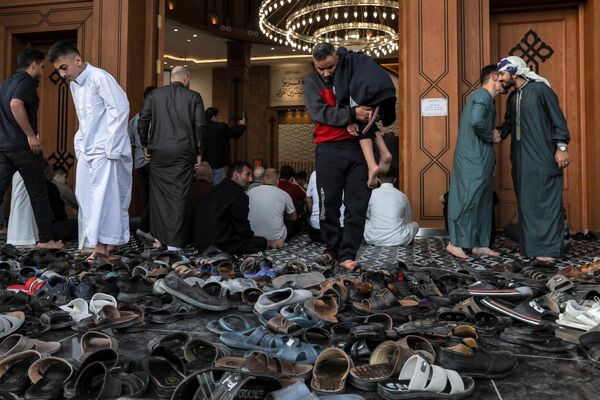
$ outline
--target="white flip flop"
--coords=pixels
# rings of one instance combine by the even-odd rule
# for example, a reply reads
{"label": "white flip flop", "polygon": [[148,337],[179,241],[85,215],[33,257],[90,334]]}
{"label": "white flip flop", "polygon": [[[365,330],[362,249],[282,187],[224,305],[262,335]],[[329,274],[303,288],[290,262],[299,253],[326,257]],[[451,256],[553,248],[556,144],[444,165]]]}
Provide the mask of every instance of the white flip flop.
{"label": "white flip flop", "polygon": [[88,305],[85,299],[78,298],[71,301],[67,304],[59,307],[61,309],[68,312],[73,320],[77,322],[92,315],[89,312]]}
{"label": "white flip flop", "polygon": [[117,300],[112,296],[107,294],[101,293],[95,293],[89,303],[89,311],[93,313],[93,314],[97,314],[105,305],[111,305],[117,308]]}

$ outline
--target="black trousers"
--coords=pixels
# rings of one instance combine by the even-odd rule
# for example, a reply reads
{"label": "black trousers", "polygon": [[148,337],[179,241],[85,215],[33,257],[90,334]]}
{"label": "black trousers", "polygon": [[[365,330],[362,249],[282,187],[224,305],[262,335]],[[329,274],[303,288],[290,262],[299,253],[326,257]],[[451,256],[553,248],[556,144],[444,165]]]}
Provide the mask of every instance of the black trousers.
{"label": "black trousers", "polygon": [[251,238],[246,238],[240,241],[238,246],[232,251],[228,252],[238,255],[242,255],[251,254],[266,250],[268,244],[267,239],[263,237],[256,236]]}
{"label": "black trousers", "polygon": [[302,227],[302,221],[298,219],[294,220],[294,221],[285,219],[284,223],[286,227],[287,233],[287,235],[285,241],[288,242],[301,231]]}
{"label": "black trousers", "polygon": [[[370,190],[367,185],[368,171],[358,140],[350,139],[337,142],[322,143],[317,146],[316,157],[317,189],[318,189],[321,213],[320,218],[320,225],[321,237],[327,246],[325,251],[341,262],[348,260],[355,260],[358,251],[362,242],[367,209],[370,196]],[[344,196],[345,214],[344,228],[340,227],[339,221],[343,195]]]}
{"label": "black trousers", "polygon": [[310,239],[314,242],[323,243],[320,232],[320,229],[313,228],[309,223],[308,230],[308,234]]}
{"label": "black trousers", "polygon": [[35,155],[29,150],[23,150],[19,151],[4,151],[0,152],[0,199],[3,198],[15,172],[20,172],[29,196],[38,228],[40,242],[44,243],[53,239],[51,220],[52,213],[51,211],[47,189],[47,181],[44,172],[44,159],[42,154]]}
{"label": "black trousers", "polygon": [[135,170],[138,179],[139,189],[139,193],[142,204],[142,211],[140,223],[140,229],[144,232],[150,232],[149,203],[149,164],[147,164]]}

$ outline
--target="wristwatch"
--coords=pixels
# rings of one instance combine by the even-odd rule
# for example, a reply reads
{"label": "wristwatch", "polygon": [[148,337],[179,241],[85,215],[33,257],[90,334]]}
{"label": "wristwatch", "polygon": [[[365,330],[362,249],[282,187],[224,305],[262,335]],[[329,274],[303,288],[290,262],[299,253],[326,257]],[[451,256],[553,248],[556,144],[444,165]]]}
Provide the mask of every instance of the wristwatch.
{"label": "wristwatch", "polygon": [[558,149],[563,152],[567,151],[568,146],[566,145],[568,144],[562,143],[558,143],[557,146]]}

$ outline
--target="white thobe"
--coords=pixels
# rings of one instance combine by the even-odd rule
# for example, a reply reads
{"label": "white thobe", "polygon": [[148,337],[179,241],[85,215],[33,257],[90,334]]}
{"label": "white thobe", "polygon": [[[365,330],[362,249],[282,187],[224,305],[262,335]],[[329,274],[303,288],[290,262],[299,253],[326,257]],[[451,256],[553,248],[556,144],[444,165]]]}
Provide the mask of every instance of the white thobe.
{"label": "white thobe", "polygon": [[20,174],[17,172],[13,175],[12,182],[11,205],[7,231],[7,244],[18,245],[30,245],[34,246],[39,240],[38,229],[33,210],[28,193],[23,180]]}
{"label": "white thobe", "polygon": [[405,245],[411,243],[418,230],[418,224],[412,221],[412,213],[410,203],[406,195],[397,189],[390,183],[383,183],[380,188],[374,189],[371,194],[368,207],[364,235],[365,241],[369,244],[377,246],[390,246]]}
{"label": "white thobe", "polygon": [[76,155],[78,159],[76,177],[76,195],[79,205],[79,248],[92,247],[99,243],[115,245],[126,244],[129,240],[129,224],[128,209],[131,198],[132,176],[132,151],[128,136],[127,128],[129,113],[129,103],[124,91],[110,74],[87,63],[85,69],[70,86],[79,122],[79,128],[75,136],[74,145]]}

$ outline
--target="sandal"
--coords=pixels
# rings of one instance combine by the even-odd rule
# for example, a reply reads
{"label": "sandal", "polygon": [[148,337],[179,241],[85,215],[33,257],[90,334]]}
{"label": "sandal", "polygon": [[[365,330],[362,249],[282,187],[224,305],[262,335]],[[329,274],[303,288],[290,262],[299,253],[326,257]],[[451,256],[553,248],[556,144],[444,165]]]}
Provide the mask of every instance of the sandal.
{"label": "sandal", "polygon": [[[257,327],[250,324],[247,319],[241,316],[235,315],[231,315],[229,316],[223,317],[216,321],[211,321],[206,325],[207,330],[218,335],[221,335],[227,333],[234,333],[245,334],[252,331],[256,329]],[[242,325],[235,324],[237,320]]]}
{"label": "sandal", "polygon": [[71,301],[68,304],[58,307],[62,310],[68,312],[73,320],[77,322],[81,321],[83,319],[90,317],[91,315],[88,308],[88,303],[83,299],[79,298]]}
{"label": "sandal", "polygon": [[265,374],[279,379],[284,377],[295,378],[302,378],[309,374],[312,370],[312,365],[298,364],[273,356],[269,356],[264,353],[258,352],[253,352],[247,357],[224,357],[216,360],[215,367],[228,368],[249,372],[253,374]]}
{"label": "sandal", "polygon": [[271,331],[278,334],[293,336],[298,336],[302,334],[304,330],[301,326],[294,322],[289,320],[282,316],[275,310],[268,310],[259,317],[259,321],[267,328]]}
{"label": "sandal", "polygon": [[121,383],[114,375],[110,373],[110,367],[101,362],[93,362],[78,372],[78,376],[75,382],[75,387],[74,398],[79,399],[109,399],[118,398],[121,394]]}
{"label": "sandal", "polygon": [[176,297],[170,296],[172,301],[160,308],[150,309],[146,308],[147,314],[147,318],[150,322],[158,324],[169,324],[186,318],[190,318],[199,315],[200,311],[198,308],[182,301]]}
{"label": "sandal", "polygon": [[166,347],[157,347],[151,354],[142,360],[141,365],[143,369],[150,377],[150,386],[152,395],[159,399],[170,399],[178,384],[182,382],[185,378],[185,369],[180,358],[171,353]]}
{"label": "sandal", "polygon": [[398,304],[398,300],[394,294],[390,290],[386,288],[381,290],[371,297],[360,302],[353,302],[353,310],[360,312],[376,312],[384,310]]}
{"label": "sandal", "polygon": [[244,334],[231,332],[221,334],[220,340],[228,346],[240,349],[260,351],[271,354],[280,350],[290,338],[289,336],[278,335],[270,333],[263,327],[259,327]]}
{"label": "sandal", "polygon": [[399,342],[387,341],[380,344],[371,354],[368,365],[355,367],[350,370],[349,383],[360,390],[367,391],[371,391],[376,388],[378,382],[389,379],[393,376],[399,373],[401,368],[404,363],[411,355],[401,347]]}
{"label": "sandal", "polygon": [[461,399],[467,397],[473,392],[475,385],[473,378],[467,377],[462,377],[455,371],[442,368],[431,364],[418,355],[414,355],[407,360],[403,367],[397,380],[377,384],[377,393],[385,399]]}
{"label": "sandal", "polygon": [[10,335],[18,330],[23,324],[25,320],[25,314],[20,311],[16,311],[0,315],[0,339]]}
{"label": "sandal", "polygon": [[5,338],[0,345],[0,359],[5,357],[25,351],[32,350],[36,351],[42,354],[53,354],[59,351],[61,347],[60,342],[47,342],[29,338],[18,334],[14,334]]}
{"label": "sandal", "polygon": [[102,332],[90,331],[83,334],[80,340],[81,352],[80,360],[83,361],[92,354],[100,350],[107,349],[118,349],[118,343],[117,339]]}
{"label": "sandal", "polygon": [[28,370],[28,375],[33,385],[28,388],[25,393],[25,398],[29,400],[40,399],[52,399],[63,398],[64,386],[73,376],[75,371],[73,367],[67,360],[55,357],[45,357],[32,363]]}
{"label": "sandal", "polygon": [[36,351],[30,350],[14,354],[2,359],[0,362],[0,387],[4,391],[12,393],[18,396],[22,395],[30,384],[30,381],[27,372],[32,363],[42,357],[40,353]]}
{"label": "sandal", "polygon": [[198,371],[214,366],[217,359],[229,356],[230,352],[229,348],[219,343],[214,343],[201,339],[192,339],[187,341],[184,347],[184,357],[187,362],[186,367],[186,371]]}
{"label": "sandal", "polygon": [[285,344],[275,355],[277,357],[281,359],[296,363],[307,364],[314,364],[322,349],[319,346],[303,343],[296,338],[288,340]]}
{"label": "sandal", "polygon": [[92,314],[96,314],[106,305],[111,305],[117,308],[117,300],[112,296],[107,294],[101,293],[95,293],[89,303],[89,310]]}
{"label": "sandal", "polygon": [[304,301],[304,309],[307,315],[311,318],[315,320],[321,320],[327,323],[334,324],[338,322],[336,316],[338,312],[338,304],[335,298],[331,297],[323,297],[319,298],[310,298]]}
{"label": "sandal", "polygon": [[320,394],[340,393],[344,391],[349,372],[353,365],[352,359],[342,350],[335,348],[329,348],[320,353],[314,365],[312,373],[311,388]]}
{"label": "sandal", "polygon": [[96,316],[85,319],[72,326],[72,329],[81,332],[86,332],[92,330],[102,330],[110,328],[120,329],[130,327],[138,323],[139,316],[131,313],[121,313],[117,308],[111,305],[105,305]]}
{"label": "sandal", "polygon": [[592,362],[595,367],[600,367],[600,331],[590,331],[585,333],[579,337],[579,344],[580,348],[588,359]]}

